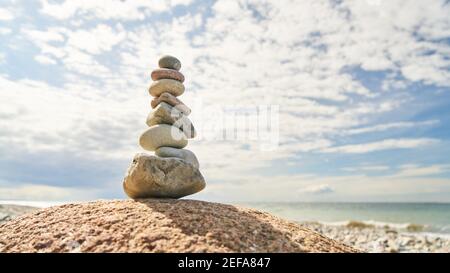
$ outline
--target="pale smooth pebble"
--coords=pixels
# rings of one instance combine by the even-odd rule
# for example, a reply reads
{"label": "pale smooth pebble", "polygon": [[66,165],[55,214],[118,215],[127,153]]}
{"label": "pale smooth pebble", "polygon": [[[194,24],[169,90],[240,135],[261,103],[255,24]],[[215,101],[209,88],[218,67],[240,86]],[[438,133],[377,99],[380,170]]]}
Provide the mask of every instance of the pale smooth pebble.
{"label": "pale smooth pebble", "polygon": [[188,142],[184,133],[179,129],[173,126],[165,124],[160,124],[152,126],[142,134],[139,140],[140,146],[146,150],[150,151],[154,151],[158,148],[164,146],[172,147],[177,148],[184,148]]}

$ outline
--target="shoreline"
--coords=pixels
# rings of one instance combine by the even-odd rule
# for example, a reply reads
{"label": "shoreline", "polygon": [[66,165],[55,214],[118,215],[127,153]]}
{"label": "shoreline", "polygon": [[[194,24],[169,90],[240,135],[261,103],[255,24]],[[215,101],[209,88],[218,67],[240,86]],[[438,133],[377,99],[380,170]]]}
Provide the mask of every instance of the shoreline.
{"label": "shoreline", "polygon": [[13,219],[14,218],[27,213],[32,212],[39,209],[38,207],[19,205],[11,204],[0,204],[0,224]]}
{"label": "shoreline", "polygon": [[302,225],[335,240],[356,248],[366,252],[379,253],[429,253],[450,252],[450,234],[444,234],[418,231],[416,232],[385,226],[385,227],[370,225],[363,222],[354,221],[350,221],[345,225],[339,225],[327,224],[316,222],[298,222]]}

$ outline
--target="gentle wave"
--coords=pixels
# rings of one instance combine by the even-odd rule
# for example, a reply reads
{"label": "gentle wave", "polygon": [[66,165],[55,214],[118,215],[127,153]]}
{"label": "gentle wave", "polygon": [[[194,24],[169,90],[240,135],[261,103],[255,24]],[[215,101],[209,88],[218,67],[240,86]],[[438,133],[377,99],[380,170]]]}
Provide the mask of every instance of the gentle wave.
{"label": "gentle wave", "polygon": [[384,222],[372,220],[359,221],[353,220],[346,220],[346,221],[326,222],[321,222],[324,224],[336,226],[347,226],[351,224],[352,223],[358,222],[363,224],[372,226],[380,228],[386,228],[384,227],[395,229],[407,229],[407,227],[412,225],[416,225],[417,224],[409,223],[394,223]]}

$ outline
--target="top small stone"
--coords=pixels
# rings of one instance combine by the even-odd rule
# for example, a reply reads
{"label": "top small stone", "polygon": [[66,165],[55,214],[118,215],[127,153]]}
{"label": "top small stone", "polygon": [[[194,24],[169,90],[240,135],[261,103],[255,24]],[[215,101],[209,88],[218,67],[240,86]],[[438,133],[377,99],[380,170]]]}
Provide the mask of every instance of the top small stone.
{"label": "top small stone", "polygon": [[161,57],[158,62],[159,67],[162,68],[174,69],[178,71],[181,67],[181,63],[178,59],[174,57],[169,55],[164,55],[166,56]]}

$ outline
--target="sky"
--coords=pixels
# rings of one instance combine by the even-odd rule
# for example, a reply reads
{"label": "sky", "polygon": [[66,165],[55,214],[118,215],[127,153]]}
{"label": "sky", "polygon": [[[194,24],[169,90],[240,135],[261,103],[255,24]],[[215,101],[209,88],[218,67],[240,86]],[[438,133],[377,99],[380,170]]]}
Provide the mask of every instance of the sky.
{"label": "sky", "polygon": [[[205,190],[188,198],[222,202],[304,202],[315,201],[362,202],[450,202],[450,5],[448,1],[357,0],[353,1],[223,0],[192,0],[52,1],[0,0],[0,200],[88,200],[126,197],[122,189],[123,177],[134,155],[143,151],[138,144],[139,135],[147,128],[145,120],[151,109],[148,88],[151,83],[150,72],[156,68],[159,57],[166,54],[177,56],[182,64],[186,90],[180,99],[194,110],[190,116],[200,136],[189,141],[188,148],[197,155],[207,186]],[[225,139],[207,137],[212,128],[227,129],[230,125],[216,126],[223,117],[222,109],[250,109],[265,105],[274,106],[277,125],[270,137],[276,145],[270,149],[261,149],[261,139]]]}

